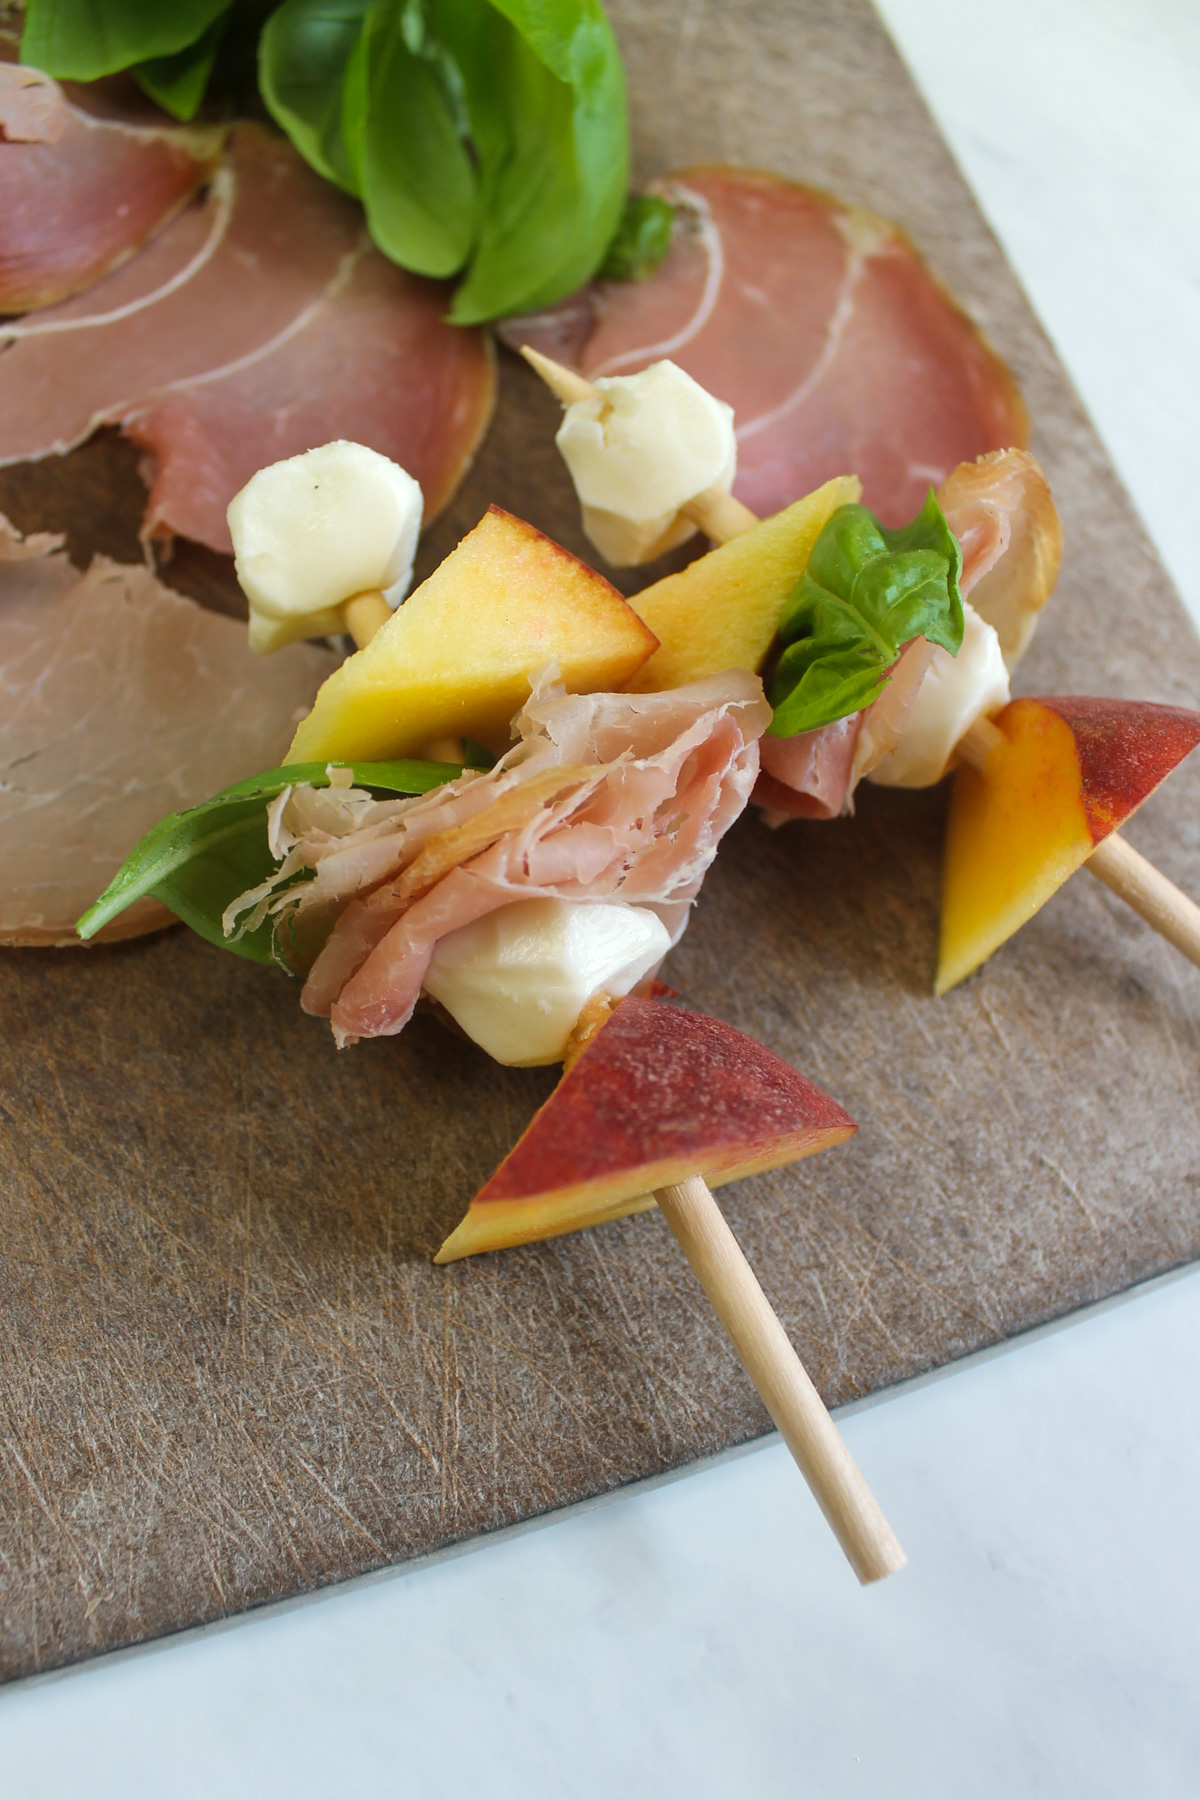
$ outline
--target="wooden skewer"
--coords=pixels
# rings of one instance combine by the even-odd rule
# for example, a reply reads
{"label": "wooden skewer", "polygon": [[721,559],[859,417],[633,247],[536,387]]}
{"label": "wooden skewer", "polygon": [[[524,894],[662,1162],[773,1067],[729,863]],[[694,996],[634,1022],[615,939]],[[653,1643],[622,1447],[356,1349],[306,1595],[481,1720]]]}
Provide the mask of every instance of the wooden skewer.
{"label": "wooden skewer", "polygon": [[601,398],[601,391],[582,375],[529,346],[523,346],[520,353],[565,407],[582,400]]}
{"label": "wooden skewer", "polygon": [[731,494],[718,487],[710,487],[684,505],[680,511],[695,523],[718,545],[725,543],[760,524],[758,516]]}
{"label": "wooden skewer", "polygon": [[[1113,832],[1090,855],[1084,866],[1194,963],[1200,966],[1200,907]],[[718,488],[710,488],[680,509],[716,543],[724,543],[760,522],[750,508]],[[601,393],[581,375],[526,345],[521,354],[565,405]],[[955,747],[960,758],[979,771],[1003,735],[990,720],[978,719]]]}
{"label": "wooden skewer", "polygon": [[380,589],[363,591],[346,600],[341,607],[341,617],[345,628],[359,649],[364,648],[393,615],[392,610]]}
{"label": "wooden skewer", "polygon": [[[903,1568],[907,1558],[860,1473],[702,1176],[657,1191],[655,1198],[738,1353],[741,1360],[862,1584],[870,1583]],[[755,513],[716,486],[697,496],[680,510],[717,543],[723,543],[760,523]],[[521,354],[564,405],[601,396],[601,391],[576,372],[526,345]]]}
{"label": "wooden skewer", "polygon": [[839,1541],[860,1582],[865,1585],[900,1570],[907,1559],[767,1299],[704,1179],[694,1177],[656,1192],[655,1199],[733,1343],[751,1379]]}
{"label": "wooden skewer", "polygon": [[1084,866],[1196,965],[1200,966],[1200,907],[1114,831],[1098,845]]}
{"label": "wooden skewer", "polygon": [[[1114,831],[1098,844],[1083,866],[1189,959],[1200,967],[1200,907]],[[957,745],[958,756],[981,773],[992,751],[1004,740],[1001,730],[989,719],[977,719]]]}

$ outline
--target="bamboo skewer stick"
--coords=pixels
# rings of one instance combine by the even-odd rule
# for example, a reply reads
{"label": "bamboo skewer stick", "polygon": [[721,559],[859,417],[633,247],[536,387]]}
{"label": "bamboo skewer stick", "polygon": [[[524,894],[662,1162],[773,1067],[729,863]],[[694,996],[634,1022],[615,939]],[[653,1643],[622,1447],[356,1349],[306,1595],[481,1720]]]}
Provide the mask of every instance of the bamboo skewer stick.
{"label": "bamboo skewer stick", "polygon": [[684,505],[680,511],[718,545],[725,543],[751,529],[760,523],[759,517],[733,495],[718,487],[710,487]]}
{"label": "bamboo skewer stick", "polygon": [[340,610],[342,621],[357,648],[362,649],[370,642],[385,623],[393,616],[392,610],[380,589],[362,591],[343,602]]}
{"label": "bamboo skewer stick", "polygon": [[865,1585],[900,1570],[907,1559],[772,1308],[704,1179],[695,1177],[657,1191],[655,1199],[738,1352],[740,1358],[861,1583]]}
{"label": "bamboo skewer stick", "polygon": [[1114,831],[1095,848],[1085,867],[1196,965],[1200,967],[1200,907]]}
{"label": "bamboo skewer stick", "polygon": [[[734,1346],[754,1386],[787,1445],[861,1583],[876,1581],[902,1568],[907,1558],[859,1471],[702,1176],[657,1191],[655,1199]],[[680,510],[719,545],[759,524],[757,516],[733,496],[714,486],[697,496]],[[576,372],[527,346],[520,353],[565,407],[603,393]]]}
{"label": "bamboo skewer stick", "polygon": [[603,397],[601,391],[582,375],[529,346],[523,346],[520,353],[524,359],[542,379],[545,384],[565,407],[581,400]]}
{"label": "bamboo skewer stick", "polygon": [[[1200,908],[1114,830],[1095,847],[1083,866],[1190,960],[1200,967]],[[977,719],[956,747],[961,758],[981,773],[991,752],[1003,741],[1003,733],[988,719]]]}

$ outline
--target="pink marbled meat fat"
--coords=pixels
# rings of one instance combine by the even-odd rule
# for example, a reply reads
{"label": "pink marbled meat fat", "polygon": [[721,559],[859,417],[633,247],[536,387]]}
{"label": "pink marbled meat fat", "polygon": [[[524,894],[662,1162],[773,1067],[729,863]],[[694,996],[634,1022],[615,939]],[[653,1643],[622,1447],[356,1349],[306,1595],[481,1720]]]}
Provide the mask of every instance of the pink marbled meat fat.
{"label": "pink marbled meat fat", "polygon": [[[232,133],[228,163],[233,198],[209,253],[190,278],[146,306],[128,310],[129,299],[145,292],[137,264],[111,276],[57,317],[74,321],[78,329],[47,331],[45,315],[32,323],[44,328],[30,334],[0,328],[0,464],[29,460],[69,450],[103,423],[119,423],[125,411],[149,394],[238,362],[297,327],[354,255],[363,226],[354,206],[307,168],[287,143],[251,126]],[[177,234],[197,232],[195,222],[182,217],[171,229]]]}
{"label": "pink marbled meat fat", "polygon": [[228,373],[180,383],[123,409],[121,421],[126,434],[151,455],[152,484],[142,535],[189,537],[218,550],[233,550],[225,513],[230,500],[259,468],[339,437],[362,443],[399,463],[422,485],[427,520],[439,513],[457,487],[490,420],[494,399],[494,364],[485,334],[445,323],[446,295],[442,286],[405,273],[364,243],[300,328],[260,356],[248,359]]}
{"label": "pink marbled meat fat", "polygon": [[0,61],[0,313],[17,313],[49,305],[92,285],[132,253],[176,212],[208,176],[220,152],[223,131],[98,119],[72,104],[50,78],[7,61]]}

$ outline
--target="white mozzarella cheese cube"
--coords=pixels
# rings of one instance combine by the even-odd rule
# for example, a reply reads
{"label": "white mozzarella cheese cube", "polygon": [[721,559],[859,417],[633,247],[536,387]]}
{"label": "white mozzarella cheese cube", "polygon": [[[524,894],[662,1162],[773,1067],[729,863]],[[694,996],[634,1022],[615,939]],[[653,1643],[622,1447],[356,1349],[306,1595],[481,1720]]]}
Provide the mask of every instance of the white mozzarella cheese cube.
{"label": "white mozzarella cheese cube", "polygon": [[956,657],[936,646],[930,666],[919,688],[896,748],[870,771],[866,778],[878,784],[913,788],[934,785],[948,771],[956,745],[978,718],[998,712],[1010,699],[1009,677],[995,629],[964,602],[964,640]]}
{"label": "white mozzarella cheese cube", "polygon": [[400,465],[364,446],[342,439],[260,469],[231,502],[227,514],[234,545],[237,575],[250,604],[250,646],[264,654],[296,639],[337,634],[345,629],[339,610],[345,601],[363,592],[380,590],[394,609],[408,589],[422,519],[423,497],[419,485]]}
{"label": "white mozzarella cheese cube", "polygon": [[679,510],[710,487],[730,491],[737,468],[732,408],[714,397],[675,364],[664,359],[629,377],[597,378],[599,395],[570,404],[556,438],[580,499],[585,531],[612,567],[640,564],[685,541],[697,528]]}
{"label": "white mozzarella cheese cube", "polygon": [[529,1066],[559,1061],[584,1005],[598,993],[622,998],[659,963],[670,947],[670,934],[651,910],[614,904],[540,898],[511,903],[439,939],[423,987],[492,1058],[505,1065]]}

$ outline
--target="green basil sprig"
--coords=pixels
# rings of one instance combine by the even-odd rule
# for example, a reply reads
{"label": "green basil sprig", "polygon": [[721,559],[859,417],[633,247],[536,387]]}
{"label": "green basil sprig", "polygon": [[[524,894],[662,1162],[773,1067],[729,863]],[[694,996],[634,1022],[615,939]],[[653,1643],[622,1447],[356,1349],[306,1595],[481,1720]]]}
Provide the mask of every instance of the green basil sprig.
{"label": "green basil sprig", "polygon": [[136,65],[133,71],[142,89],[174,118],[184,121],[194,118],[204,97],[229,20],[228,11],[222,11],[195,42],[171,54],[148,59]]}
{"label": "green basil sprig", "polygon": [[[225,938],[221,923],[225,910],[239,895],[267,880],[276,867],[268,844],[267,805],[290,784],[329,785],[328,763],[292,765],[270,770],[237,783],[199,805],[161,820],[137,845],[107,889],[76,923],[80,938],[89,939],[136,900],[152,895],[210,942],[260,963],[274,963],[272,923],[270,919],[236,939]],[[354,785],[379,795],[420,795],[462,773],[458,765],[412,761],[332,764],[352,769]]]}
{"label": "green basil sprig", "polygon": [[962,641],[964,623],[960,588],[961,552],[931,489],[922,511],[910,524],[889,531],[862,505],[844,505],[834,513],[815,542],[805,572],[790,595],[778,633],[783,646],[769,691],[775,713],[768,734],[783,738],[819,728],[870,704],[882,691],[903,645],[920,635],[956,655]]}
{"label": "green basil sprig", "polygon": [[373,240],[390,259],[421,275],[460,279],[449,316],[464,326],[552,304],[588,281],[600,267],[621,221],[629,174],[628,113],[620,53],[600,0],[287,0],[272,9],[269,0],[27,0],[21,59],[57,76],[88,80],[129,68],[147,91],[178,119],[196,115],[218,55],[262,26],[258,47],[258,87],[271,114],[318,173],[362,200]]}
{"label": "green basil sprig", "polygon": [[464,325],[551,304],[590,279],[602,261],[620,221],[629,167],[627,106],[619,51],[599,0],[285,0],[264,29],[260,52],[260,88],[272,114],[315,168],[362,198],[373,239],[400,265],[433,277],[462,276],[449,316]]}
{"label": "green basil sprig", "polygon": [[21,46],[21,60],[56,77],[91,81],[153,59],[173,57],[199,43],[230,6],[230,0],[27,0]]}

